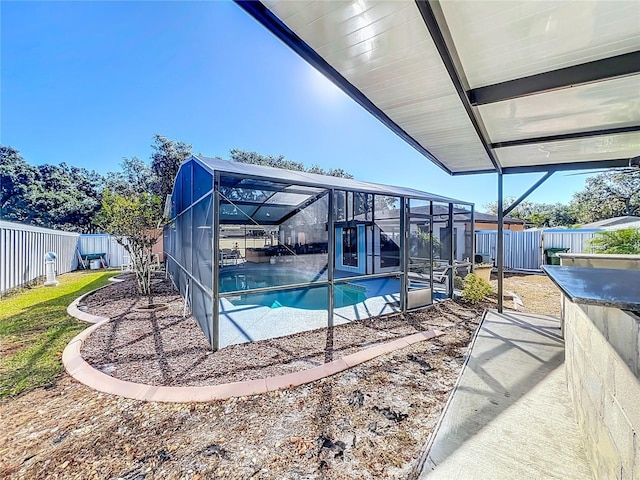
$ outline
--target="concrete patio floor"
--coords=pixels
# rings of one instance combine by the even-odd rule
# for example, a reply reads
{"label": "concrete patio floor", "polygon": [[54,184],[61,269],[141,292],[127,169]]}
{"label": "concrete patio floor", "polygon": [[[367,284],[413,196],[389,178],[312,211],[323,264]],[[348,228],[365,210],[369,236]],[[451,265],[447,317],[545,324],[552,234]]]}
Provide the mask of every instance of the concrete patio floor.
{"label": "concrete patio floor", "polygon": [[560,321],[553,317],[513,312],[498,313],[490,310],[486,315],[471,351],[470,357],[447,407],[438,429],[428,448],[426,460],[419,475],[419,479],[493,479],[593,479],[567,389],[564,360],[564,343],[560,333]]}

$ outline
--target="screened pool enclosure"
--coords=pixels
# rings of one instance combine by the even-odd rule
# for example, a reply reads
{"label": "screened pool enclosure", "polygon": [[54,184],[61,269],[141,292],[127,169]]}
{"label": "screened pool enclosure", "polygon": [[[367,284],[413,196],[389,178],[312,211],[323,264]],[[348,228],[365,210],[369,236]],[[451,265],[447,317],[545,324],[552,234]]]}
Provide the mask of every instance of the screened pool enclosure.
{"label": "screened pool enclosure", "polygon": [[453,296],[455,275],[463,276],[470,271],[473,254],[473,204],[410,189],[366,183],[354,180],[252,165],[195,156],[181,164],[171,197],[170,222],[165,228],[164,237],[167,269],[213,348],[274,337],[427,306],[438,299]]}

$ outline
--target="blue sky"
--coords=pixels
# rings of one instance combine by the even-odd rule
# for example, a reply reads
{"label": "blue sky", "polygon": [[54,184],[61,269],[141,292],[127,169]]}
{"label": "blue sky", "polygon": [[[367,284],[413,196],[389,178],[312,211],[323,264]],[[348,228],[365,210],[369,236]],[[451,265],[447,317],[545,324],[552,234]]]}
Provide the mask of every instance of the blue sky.
{"label": "blue sky", "polygon": [[[477,203],[477,209],[496,198],[496,175],[450,177],[401,140],[231,2],[18,2],[0,1],[1,26],[0,143],[16,148],[30,164],[65,162],[104,173],[118,168],[123,157],[149,158],[153,134],[158,133],[190,143],[196,153],[227,158],[230,149],[235,148],[276,155],[326,168],[342,167],[360,180],[406,186]],[[583,188],[585,177],[557,173],[528,199],[539,202],[568,202],[573,193]],[[505,195],[518,196],[542,174],[505,176]]]}

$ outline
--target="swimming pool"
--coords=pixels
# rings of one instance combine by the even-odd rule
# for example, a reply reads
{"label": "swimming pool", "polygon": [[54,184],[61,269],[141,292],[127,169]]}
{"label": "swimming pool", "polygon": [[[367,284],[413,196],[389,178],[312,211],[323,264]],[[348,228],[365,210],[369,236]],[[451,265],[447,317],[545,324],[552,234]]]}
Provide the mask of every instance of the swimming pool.
{"label": "swimming pool", "polygon": [[276,266],[267,264],[257,265],[244,265],[220,269],[219,275],[220,293],[270,287],[291,285],[305,283],[322,280],[326,280],[326,271],[303,270],[279,265]]}
{"label": "swimming pool", "polygon": [[[327,310],[328,286],[322,285],[287,289],[287,285],[292,285],[311,282],[319,278],[327,279],[324,271],[320,274],[280,265],[245,265],[221,269],[219,275],[220,293],[236,292],[235,295],[223,297],[235,307],[257,305],[272,308],[288,307],[307,310]],[[400,279],[391,278],[364,279],[334,284],[334,308],[352,306],[379,297],[382,302],[398,302],[400,287]],[[282,290],[259,293],[244,293],[241,291],[282,285]]]}
{"label": "swimming pool", "polygon": [[[318,287],[309,287],[270,292],[250,294],[252,293],[224,297],[235,306],[248,305],[257,305],[266,306],[272,308],[288,307],[309,310],[327,310],[328,286],[320,286]],[[334,286],[334,307],[337,308],[353,305],[364,301],[367,297],[366,292],[366,288],[360,286],[348,284],[340,284]]]}

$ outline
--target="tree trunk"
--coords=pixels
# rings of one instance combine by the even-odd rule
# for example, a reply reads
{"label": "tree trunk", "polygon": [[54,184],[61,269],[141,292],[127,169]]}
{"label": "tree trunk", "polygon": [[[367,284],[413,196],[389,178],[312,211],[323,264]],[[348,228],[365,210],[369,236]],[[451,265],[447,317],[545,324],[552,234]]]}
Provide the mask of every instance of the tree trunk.
{"label": "tree trunk", "polygon": [[140,295],[151,295],[150,287],[151,283],[151,259],[150,252],[147,252],[146,249],[139,249],[127,248],[131,256],[132,262],[137,284],[137,290]]}

